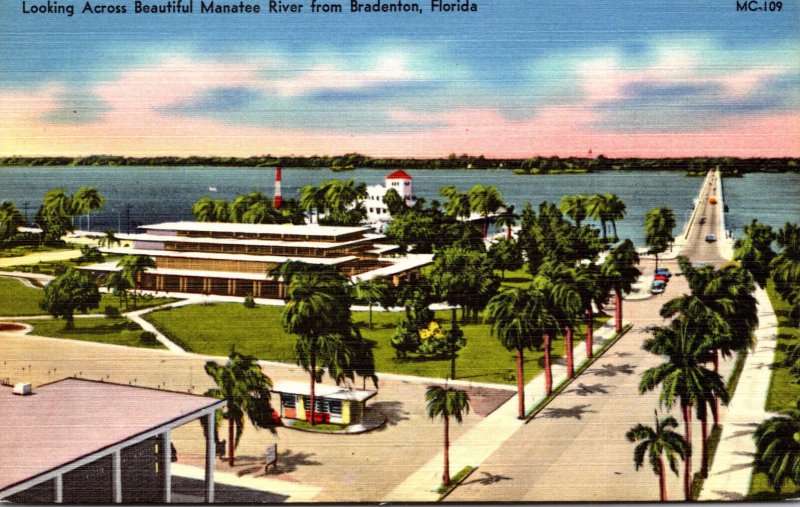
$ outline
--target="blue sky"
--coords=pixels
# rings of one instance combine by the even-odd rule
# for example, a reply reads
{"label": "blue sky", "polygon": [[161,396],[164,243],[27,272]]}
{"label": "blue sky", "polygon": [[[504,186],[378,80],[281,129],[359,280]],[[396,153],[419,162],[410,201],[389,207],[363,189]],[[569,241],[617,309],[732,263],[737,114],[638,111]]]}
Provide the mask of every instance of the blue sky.
{"label": "blue sky", "polygon": [[[560,1],[479,0],[477,13],[352,14],[346,11],[342,14],[178,15],[126,14],[22,15],[22,0],[5,0],[0,6],[0,154],[200,154],[331,154],[354,150],[375,155],[438,156],[454,151],[506,156],[595,154],[656,156],[675,154],[794,155],[800,150],[800,17],[796,2],[783,2],[782,12],[736,12],[736,1]],[[770,124],[782,125],[769,139],[754,139],[753,133],[770,132]],[[134,0],[115,0],[132,12]],[[57,0],[81,8],[83,1]]]}

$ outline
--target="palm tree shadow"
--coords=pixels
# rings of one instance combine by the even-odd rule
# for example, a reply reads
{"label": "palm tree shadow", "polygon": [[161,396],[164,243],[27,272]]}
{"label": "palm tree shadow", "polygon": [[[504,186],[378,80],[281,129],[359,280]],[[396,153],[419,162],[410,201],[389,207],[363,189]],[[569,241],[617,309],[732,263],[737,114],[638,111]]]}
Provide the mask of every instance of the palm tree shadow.
{"label": "palm tree shadow", "polygon": [[462,483],[461,486],[475,483],[487,486],[503,481],[512,479],[513,478],[497,474],[492,474],[485,472],[480,473],[485,477],[475,479]]}
{"label": "palm tree shadow", "polygon": [[611,386],[598,383],[599,384],[587,385],[580,382],[577,387],[566,392],[569,393],[573,393],[579,396],[588,396],[594,394],[609,394],[608,388]]}
{"label": "palm tree shadow", "polygon": [[[315,455],[314,453],[307,453],[301,452],[293,453],[288,449],[278,453],[276,465],[263,475],[269,475],[295,472],[300,466],[318,466],[322,464],[321,462],[309,459]],[[264,469],[263,465],[259,468]]]}
{"label": "palm tree shadow", "polygon": [[402,421],[408,420],[409,413],[403,409],[403,403],[399,401],[381,401],[370,404],[370,409],[377,411],[386,416],[387,420],[386,424],[376,430],[380,431],[387,426],[393,426]]}
{"label": "palm tree shadow", "polygon": [[586,409],[592,405],[577,405],[569,408],[546,408],[541,417],[548,418],[562,419],[563,418],[574,418],[580,420],[582,419],[582,415],[586,413],[595,413],[596,411]]}
{"label": "palm tree shadow", "polygon": [[635,366],[630,364],[619,365],[605,364],[599,367],[590,369],[587,373],[598,376],[607,377],[613,377],[621,374],[632,375],[635,371]]}

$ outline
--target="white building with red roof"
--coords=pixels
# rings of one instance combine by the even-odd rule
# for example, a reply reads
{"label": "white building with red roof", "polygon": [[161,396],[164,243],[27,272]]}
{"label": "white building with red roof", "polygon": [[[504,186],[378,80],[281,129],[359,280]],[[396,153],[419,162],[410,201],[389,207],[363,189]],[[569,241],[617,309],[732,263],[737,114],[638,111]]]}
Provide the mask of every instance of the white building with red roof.
{"label": "white building with red roof", "polygon": [[408,206],[412,205],[415,200],[413,193],[413,178],[403,170],[398,170],[386,176],[384,185],[375,185],[367,187],[368,196],[366,201],[363,203],[367,213],[367,221],[373,223],[390,221],[391,217],[384,201],[384,196],[390,189],[396,191],[403,199]]}

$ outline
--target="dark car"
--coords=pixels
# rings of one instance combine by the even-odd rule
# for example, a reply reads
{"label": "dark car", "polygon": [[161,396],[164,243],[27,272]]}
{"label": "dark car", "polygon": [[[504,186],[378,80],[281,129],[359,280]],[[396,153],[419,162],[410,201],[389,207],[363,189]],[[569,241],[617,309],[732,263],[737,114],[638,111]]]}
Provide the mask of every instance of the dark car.
{"label": "dark car", "polygon": [[669,269],[664,267],[660,267],[655,270],[655,275],[663,275],[667,277],[667,278],[671,278],[672,275]]}
{"label": "dark car", "polygon": [[705,237],[705,241],[710,243],[711,242],[715,242],[716,240],[716,236],[713,234],[709,234]]}
{"label": "dark car", "polygon": [[706,223],[706,217],[703,217],[701,218],[699,223],[702,225]]}

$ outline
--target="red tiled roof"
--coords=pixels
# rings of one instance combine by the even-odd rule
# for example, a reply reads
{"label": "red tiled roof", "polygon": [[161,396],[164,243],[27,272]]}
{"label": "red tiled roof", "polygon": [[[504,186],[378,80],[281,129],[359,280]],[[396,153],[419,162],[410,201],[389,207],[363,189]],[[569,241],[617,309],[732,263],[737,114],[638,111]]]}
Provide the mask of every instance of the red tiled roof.
{"label": "red tiled roof", "polygon": [[406,179],[410,180],[413,178],[405,172],[401,170],[397,170],[389,175],[386,179]]}

